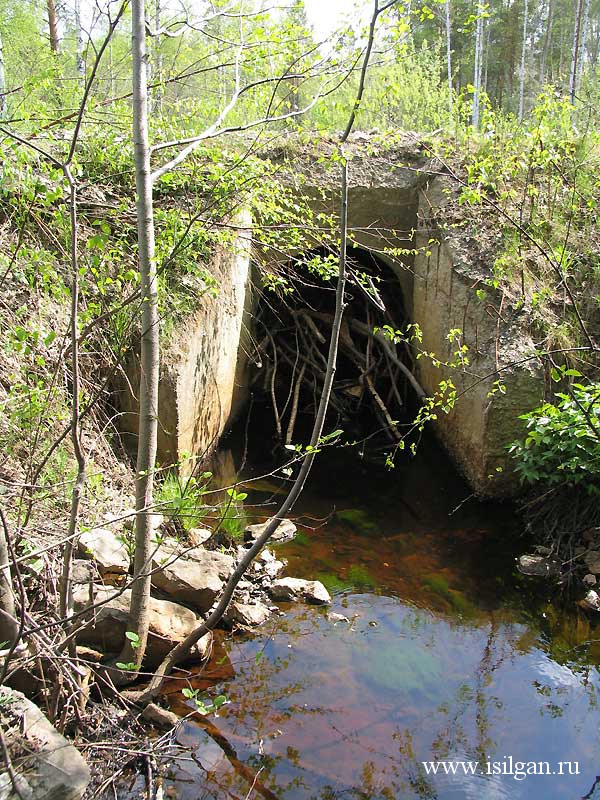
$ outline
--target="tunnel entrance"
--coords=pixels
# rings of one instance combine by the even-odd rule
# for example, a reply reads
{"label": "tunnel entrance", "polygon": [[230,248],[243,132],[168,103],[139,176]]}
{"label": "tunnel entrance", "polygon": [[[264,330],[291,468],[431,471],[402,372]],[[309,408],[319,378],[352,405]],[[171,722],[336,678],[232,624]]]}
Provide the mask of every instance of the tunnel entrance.
{"label": "tunnel entrance", "polygon": [[[337,429],[387,447],[401,441],[418,405],[420,388],[414,376],[415,363],[405,336],[395,335],[399,330],[405,334],[410,323],[400,283],[394,271],[370,250],[354,245],[347,248],[348,279],[345,310],[340,339],[337,366],[327,421],[328,431]],[[303,440],[312,426],[324,381],[329,343],[334,314],[338,254],[320,247],[295,257],[279,268],[284,290],[263,292],[257,310],[255,331],[259,366],[253,378],[254,393],[271,415],[273,438],[282,447]]]}

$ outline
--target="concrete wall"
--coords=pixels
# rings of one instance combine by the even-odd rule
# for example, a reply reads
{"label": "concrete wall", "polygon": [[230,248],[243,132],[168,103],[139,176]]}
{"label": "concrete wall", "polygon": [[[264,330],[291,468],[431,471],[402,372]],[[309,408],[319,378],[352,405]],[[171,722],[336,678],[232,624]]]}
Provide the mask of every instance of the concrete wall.
{"label": "concrete wall", "polygon": [[[503,303],[501,293],[483,282],[492,274],[492,264],[487,261],[480,262],[468,244],[469,228],[437,232],[438,244],[428,241],[437,234],[429,227],[437,221],[442,224],[451,186],[446,179],[435,178],[421,193],[419,216],[425,230],[419,234],[418,243],[429,247],[430,255],[423,252],[416,256],[413,298],[413,319],[421,326],[423,333],[422,349],[434,353],[441,362],[455,362],[457,345],[448,341],[448,331],[461,328],[467,349],[468,365],[453,367],[434,365],[431,359],[421,358],[419,362],[419,378],[427,394],[434,395],[441,380],[451,379],[459,396],[452,411],[447,416],[439,411],[435,429],[440,439],[477,494],[484,496],[510,496],[520,489],[506,446],[522,435],[523,425],[519,415],[539,405],[544,395],[544,377],[536,358],[530,358],[535,348],[528,332],[528,319],[508,302]],[[492,393],[498,378],[506,390]],[[478,298],[477,289],[486,294]]]}
{"label": "concrete wall", "polygon": [[[192,458],[182,461],[181,470],[186,473],[216,446],[220,437],[237,412],[246,395],[248,335],[253,300],[250,277],[251,220],[247,213],[236,220],[241,229],[234,244],[217,248],[206,268],[217,280],[219,291],[217,298],[204,293],[195,310],[175,325],[175,329],[162,344],[159,406],[158,461],[163,465],[179,463],[188,453]],[[139,363],[137,354],[132,354],[127,365],[128,382],[119,387],[117,402],[124,413],[120,426],[134,437],[137,432],[137,401],[130,388],[136,393],[139,377]]]}

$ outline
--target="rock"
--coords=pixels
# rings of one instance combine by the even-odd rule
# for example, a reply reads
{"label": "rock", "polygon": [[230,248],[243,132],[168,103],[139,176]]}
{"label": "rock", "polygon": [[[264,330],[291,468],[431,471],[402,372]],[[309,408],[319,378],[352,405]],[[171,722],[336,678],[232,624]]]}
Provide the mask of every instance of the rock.
{"label": "rock", "polygon": [[271,615],[269,608],[261,602],[252,603],[246,603],[237,601],[233,601],[229,607],[225,617],[226,621],[230,623],[237,623],[249,627],[255,627],[264,623]]}
{"label": "rock", "polygon": [[129,572],[130,562],[130,556],[126,546],[112,531],[102,528],[95,528],[80,535],[78,548],[81,553],[93,559],[97,566],[101,575],[110,573],[123,574]]}
{"label": "rock", "polygon": [[[133,530],[135,526],[136,511],[133,507],[122,512],[121,517],[125,517],[123,524],[123,527],[128,530]],[[150,517],[150,528],[153,532],[159,529],[164,522],[164,515],[157,513],[153,513],[149,515]]]}
{"label": "rock", "polygon": [[318,581],[311,581],[289,577],[285,577],[274,581],[269,590],[272,598],[276,600],[285,601],[290,601],[303,597],[308,603],[323,604],[331,603],[331,597],[323,584]]}
{"label": "rock", "polygon": [[596,539],[600,539],[600,528],[595,528],[593,527],[586,530],[582,533],[582,538],[584,541],[591,542]]}
{"label": "rock", "polygon": [[[13,758],[13,767],[19,776],[19,792],[23,800],[80,800],[90,780],[90,771],[82,756],[51,724],[38,707],[19,692],[4,686],[0,690],[0,714],[3,730],[13,728],[19,731],[15,747],[26,754],[22,761],[19,757]],[[0,799],[5,800],[16,800],[18,796],[14,791],[7,773],[0,774]],[[9,748],[11,743],[8,735]]]}
{"label": "rock", "polygon": [[[121,649],[128,623],[131,598],[131,590],[116,592],[114,588],[105,586],[94,586],[94,598],[96,603],[104,602],[95,609],[94,623],[80,632],[78,641],[85,644],[98,645],[105,653],[118,653]],[[171,648],[183,640],[198,625],[198,620],[194,612],[173,602],[151,598],[150,607],[150,626],[145,664],[150,667],[158,664]],[[76,613],[89,607],[89,594],[88,587],[83,587],[74,591],[74,605]],[[192,658],[206,658],[212,637],[208,634],[198,642],[192,654]]]}
{"label": "rock", "polygon": [[193,528],[187,531],[187,537],[190,545],[195,546],[199,546],[203,544],[212,536],[212,532],[210,529],[200,528]]}
{"label": "rock", "polygon": [[333,612],[328,612],[327,617],[328,621],[335,623],[339,622],[343,622],[348,623],[351,621],[347,617],[339,613]]}
{"label": "rock", "polygon": [[181,718],[174,713],[153,703],[149,703],[144,709],[141,715],[144,720],[158,727],[168,728],[172,728],[181,723]]}
{"label": "rock", "polygon": [[[283,519],[279,524],[276,529],[270,540],[279,542],[291,540],[297,531],[296,525],[290,519]],[[268,521],[247,526],[244,531],[244,539],[251,542],[256,540],[264,531],[270,521]]]}
{"label": "rock", "polygon": [[600,550],[590,550],[584,557],[584,562],[588,569],[590,573],[596,574],[600,574]]}
{"label": "rock", "polygon": [[597,592],[593,590],[589,590],[581,602],[582,606],[587,609],[596,611],[600,611],[600,597]]}
{"label": "rock", "polygon": [[97,580],[99,576],[99,572],[96,564],[94,561],[82,559],[74,559],[72,563],[72,571],[71,575],[73,584],[88,584]]}
{"label": "rock", "polygon": [[270,579],[274,579],[278,577],[285,568],[287,562],[278,560],[272,560],[274,561],[267,562],[264,566],[264,572]]}
{"label": "rock", "polygon": [[597,581],[596,575],[592,574],[586,574],[583,579],[584,584],[591,586],[596,585]]}
{"label": "rock", "polygon": [[560,575],[560,562],[537,554],[527,554],[519,557],[517,561],[519,571],[525,575],[547,577],[556,577]]}
{"label": "rock", "polygon": [[234,566],[234,559],[228,555],[199,548],[186,552],[173,547],[172,543],[166,543],[158,548],[152,559],[153,569],[163,567],[152,575],[152,585],[174,599],[185,603],[201,611],[208,611],[223,587]]}

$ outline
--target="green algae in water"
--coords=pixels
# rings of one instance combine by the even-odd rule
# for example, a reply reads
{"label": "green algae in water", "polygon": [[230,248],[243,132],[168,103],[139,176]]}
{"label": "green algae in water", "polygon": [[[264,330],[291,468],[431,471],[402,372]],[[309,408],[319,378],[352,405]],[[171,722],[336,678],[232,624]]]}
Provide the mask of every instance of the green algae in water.
{"label": "green algae in water", "polygon": [[447,601],[455,612],[466,618],[471,618],[477,615],[476,608],[461,592],[450,587],[445,577],[439,574],[430,574],[423,577],[423,584],[431,590],[435,594]]}
{"label": "green algae in water", "polygon": [[294,544],[302,546],[306,546],[310,545],[311,541],[310,537],[306,533],[302,531],[298,531],[295,535],[293,541]]}
{"label": "green algae in water", "polygon": [[353,588],[352,584],[348,581],[342,578],[334,572],[317,572],[314,579],[320,581],[332,595],[343,592]]}
{"label": "green algae in water", "polygon": [[381,536],[381,531],[379,525],[374,521],[366,511],[359,509],[347,509],[336,512],[336,518],[345,523],[358,533],[368,536]]}
{"label": "green algae in water", "polygon": [[367,569],[360,565],[353,565],[348,570],[347,577],[352,586],[356,588],[365,588],[374,589],[377,585],[376,579],[369,573]]}

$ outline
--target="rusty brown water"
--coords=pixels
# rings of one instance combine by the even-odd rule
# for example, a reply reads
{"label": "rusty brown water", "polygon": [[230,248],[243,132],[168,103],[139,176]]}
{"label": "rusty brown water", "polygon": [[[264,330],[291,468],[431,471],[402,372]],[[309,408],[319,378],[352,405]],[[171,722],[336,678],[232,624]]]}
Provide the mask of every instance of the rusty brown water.
{"label": "rusty brown water", "polygon": [[[391,474],[344,451],[322,460],[298,509],[302,533],[294,542],[277,548],[289,561],[287,574],[323,580],[334,596],[331,611],[345,615],[350,622],[328,620],[328,609],[299,605],[281,605],[285,613],[254,635],[220,636],[209,667],[191,683],[207,698],[223,693],[230,702],[207,722],[195,717],[185,722],[178,738],[194,758],[174,764],[165,786],[167,796],[182,798],[280,798],[284,800],[493,799],[564,800],[592,796],[600,762],[600,714],[598,708],[600,636],[573,602],[559,608],[548,586],[516,574],[513,561],[523,546],[511,508],[469,500],[451,514],[468,492],[443,455],[429,444],[412,463]],[[515,762],[546,762],[555,775],[492,774],[515,772]],[[194,705],[182,697],[179,682],[169,685],[172,707],[184,716]],[[458,763],[456,775],[429,774],[423,762],[440,761]],[[262,482],[250,498],[255,504],[272,502],[276,484]],[[477,764],[477,775],[463,774]]]}

